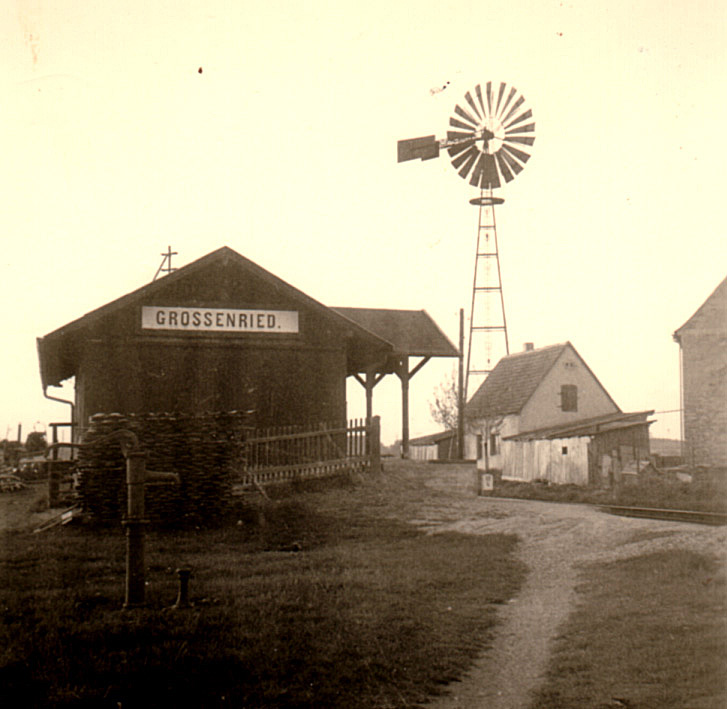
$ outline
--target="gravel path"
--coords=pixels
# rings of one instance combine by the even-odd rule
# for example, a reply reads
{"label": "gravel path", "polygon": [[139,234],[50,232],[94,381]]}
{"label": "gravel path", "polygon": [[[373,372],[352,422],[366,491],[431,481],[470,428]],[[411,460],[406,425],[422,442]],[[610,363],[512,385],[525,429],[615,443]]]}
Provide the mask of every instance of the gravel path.
{"label": "gravel path", "polygon": [[447,491],[459,490],[460,495],[450,497],[446,504],[423,505],[412,522],[431,532],[456,531],[473,534],[514,533],[521,539],[519,553],[530,572],[518,595],[500,610],[500,619],[492,645],[481,657],[467,677],[449,686],[447,694],[428,705],[434,709],[525,709],[529,704],[531,692],[538,687],[546,669],[551,643],[574,605],[579,569],[583,564],[616,560],[664,549],[683,548],[724,558],[727,539],[727,528],[613,516],[588,506],[475,497],[466,491],[469,481],[440,475],[429,480],[428,485]]}

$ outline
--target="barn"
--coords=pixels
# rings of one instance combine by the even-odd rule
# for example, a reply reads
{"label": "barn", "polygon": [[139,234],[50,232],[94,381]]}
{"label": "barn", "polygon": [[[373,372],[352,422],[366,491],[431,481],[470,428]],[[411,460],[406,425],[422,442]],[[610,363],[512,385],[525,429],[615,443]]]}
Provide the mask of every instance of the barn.
{"label": "barn", "polygon": [[231,249],[225,246],[89,313],[37,340],[42,385],[45,390],[75,376],[74,440],[79,440],[92,414],[115,413],[246,411],[252,426],[263,427],[316,422],[339,424],[346,422],[346,377],[386,361],[394,346],[338,312],[328,308]]}
{"label": "barn", "polygon": [[684,457],[692,464],[712,466],[727,466],[727,278],[725,278],[691,317],[672,335],[680,347],[680,370],[682,421],[682,438],[685,443]]}

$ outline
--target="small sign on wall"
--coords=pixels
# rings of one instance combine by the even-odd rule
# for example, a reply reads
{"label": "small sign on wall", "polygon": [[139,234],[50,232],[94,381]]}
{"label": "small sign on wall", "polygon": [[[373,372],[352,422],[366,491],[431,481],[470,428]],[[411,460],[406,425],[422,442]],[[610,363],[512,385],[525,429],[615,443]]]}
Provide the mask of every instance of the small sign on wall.
{"label": "small sign on wall", "polygon": [[298,311],[224,309],[157,306],[142,306],[142,329],[183,331],[244,332],[290,334],[299,333]]}

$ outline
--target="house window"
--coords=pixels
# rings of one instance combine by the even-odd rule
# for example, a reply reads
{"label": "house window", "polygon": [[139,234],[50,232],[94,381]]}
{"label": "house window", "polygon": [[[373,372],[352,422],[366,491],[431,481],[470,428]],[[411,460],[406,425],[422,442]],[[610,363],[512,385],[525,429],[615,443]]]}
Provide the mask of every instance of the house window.
{"label": "house window", "polygon": [[568,453],[568,447],[566,446],[562,446],[562,455],[567,455]]}
{"label": "house window", "polygon": [[477,434],[476,440],[477,454],[477,459],[480,460],[484,458],[483,441],[483,437],[481,434]]}
{"label": "house window", "polygon": [[496,433],[492,433],[490,436],[490,455],[497,455],[499,452],[498,441],[498,437]]}
{"label": "house window", "polygon": [[576,412],[578,409],[577,385],[565,384],[561,386],[561,409],[565,412]]}

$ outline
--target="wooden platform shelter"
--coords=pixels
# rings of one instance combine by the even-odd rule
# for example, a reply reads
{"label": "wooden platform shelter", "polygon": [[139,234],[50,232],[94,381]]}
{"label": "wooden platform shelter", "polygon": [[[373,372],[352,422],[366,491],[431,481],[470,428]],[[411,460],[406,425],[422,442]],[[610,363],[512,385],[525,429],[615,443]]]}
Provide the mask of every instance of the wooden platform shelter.
{"label": "wooden platform shelter", "polygon": [[[335,307],[335,311],[385,341],[391,344],[392,350],[384,355],[379,361],[370,363],[352,374],[365,389],[367,419],[373,415],[373,389],[388,374],[396,374],[401,383],[402,395],[402,457],[408,457],[409,449],[409,384],[414,375],[433,357],[459,357],[460,353],[425,310],[406,310]],[[419,358],[412,366],[411,358]]]}

